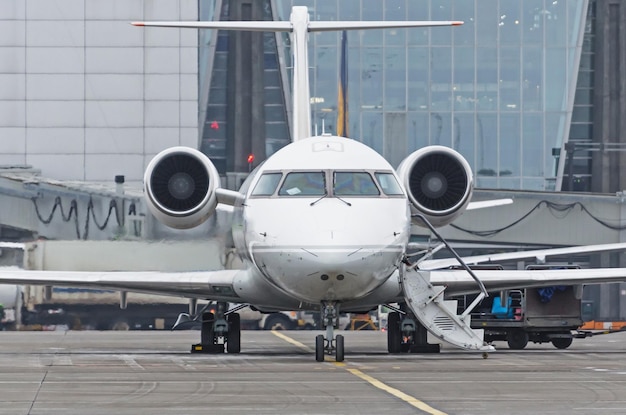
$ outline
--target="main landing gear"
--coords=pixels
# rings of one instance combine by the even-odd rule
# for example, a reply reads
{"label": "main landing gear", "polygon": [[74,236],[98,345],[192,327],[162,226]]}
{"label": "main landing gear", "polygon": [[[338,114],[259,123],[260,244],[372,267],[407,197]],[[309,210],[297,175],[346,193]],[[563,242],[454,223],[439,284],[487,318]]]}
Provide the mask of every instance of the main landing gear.
{"label": "main landing gear", "polygon": [[315,352],[316,356],[316,361],[323,362],[326,354],[331,355],[335,354],[335,360],[341,363],[344,359],[344,336],[340,335],[334,336],[334,329],[338,327],[338,308],[336,302],[323,302],[321,305],[321,325],[325,328],[326,332],[325,336],[321,334],[316,336],[315,342],[316,348]]}
{"label": "main landing gear", "polygon": [[431,344],[427,342],[427,330],[420,323],[413,314],[407,307],[405,303],[401,303],[399,309],[393,308],[393,311],[388,314],[387,335],[388,345],[388,351],[390,354],[407,353],[440,353],[440,344]]}
{"label": "main landing gear", "polygon": [[240,353],[241,347],[241,340],[240,315],[236,312],[239,308],[228,311],[228,304],[223,302],[218,302],[214,312],[202,312],[201,339],[201,343],[192,345],[191,353],[210,353],[214,354],[227,352],[230,354],[235,354]]}

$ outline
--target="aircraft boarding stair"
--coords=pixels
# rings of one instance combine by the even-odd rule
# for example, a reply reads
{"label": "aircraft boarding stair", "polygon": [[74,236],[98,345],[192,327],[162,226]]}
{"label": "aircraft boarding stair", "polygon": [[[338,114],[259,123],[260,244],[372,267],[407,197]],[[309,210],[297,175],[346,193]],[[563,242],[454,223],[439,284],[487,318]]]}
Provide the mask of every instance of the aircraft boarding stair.
{"label": "aircraft boarding stair", "polygon": [[444,300],[445,286],[434,286],[430,283],[428,271],[420,271],[413,268],[404,267],[402,278],[406,303],[411,309],[421,324],[432,334],[442,340],[464,349],[484,352],[495,351],[494,347],[486,344],[483,339],[483,329],[472,329],[470,325],[471,317],[470,312],[485,295],[481,294],[461,315],[457,315],[457,300]]}

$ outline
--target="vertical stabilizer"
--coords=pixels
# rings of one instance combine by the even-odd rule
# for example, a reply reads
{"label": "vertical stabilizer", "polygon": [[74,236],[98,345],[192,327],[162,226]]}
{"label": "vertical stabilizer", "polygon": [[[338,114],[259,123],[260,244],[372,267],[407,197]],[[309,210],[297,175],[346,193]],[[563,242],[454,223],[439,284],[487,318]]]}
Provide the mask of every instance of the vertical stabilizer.
{"label": "vertical stabilizer", "polygon": [[292,140],[296,141],[311,136],[311,124],[310,91],[308,57],[308,32],[329,31],[354,30],[443,26],[455,26],[464,23],[459,21],[314,21],[310,22],[307,7],[303,6],[293,6],[289,22],[277,21],[240,21],[184,22],[132,22],[136,26],[142,26],[188,28],[209,29],[255,31],[273,31],[290,32],[293,69],[292,101],[293,111]]}
{"label": "vertical stabilizer", "polygon": [[308,59],[308,37],[309,17],[307,7],[293,7],[290,19],[292,25],[291,40],[291,45],[293,62],[293,84],[292,88],[293,110],[293,119],[292,140],[295,141],[311,136],[311,128],[310,91]]}

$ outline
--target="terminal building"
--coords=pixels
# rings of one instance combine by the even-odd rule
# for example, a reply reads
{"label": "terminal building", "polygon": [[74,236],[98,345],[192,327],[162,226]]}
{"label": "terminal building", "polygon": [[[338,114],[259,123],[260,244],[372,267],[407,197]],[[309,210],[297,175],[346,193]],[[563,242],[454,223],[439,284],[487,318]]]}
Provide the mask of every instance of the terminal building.
{"label": "terminal building", "polygon": [[[138,187],[149,159],[166,147],[181,145],[197,148],[209,156],[232,188],[257,164],[290,141],[290,41],[287,34],[133,27],[130,20],[288,20],[292,5],[308,5],[311,20],[463,20],[463,27],[318,33],[312,36],[311,71],[313,133],[344,134],[368,144],[395,165],[410,152],[427,144],[452,146],[467,158],[476,176],[477,196],[514,196],[517,202],[501,225],[508,226],[539,203],[550,202],[555,210],[519,232],[463,232],[481,225],[492,230],[493,218],[474,214],[456,227],[446,226],[442,234],[467,247],[488,243],[491,249],[558,246],[626,240],[622,190],[626,190],[626,146],[626,68],[625,5],[620,0],[387,0],[379,2],[360,0],[68,0],[33,0],[0,4],[0,164],[7,171],[33,170],[52,180],[108,184],[123,176],[126,186]],[[594,296],[600,302],[610,297],[605,316],[626,318],[626,284]],[[25,228],[32,221],[36,233],[56,229],[49,237],[74,237],[74,230],[63,231],[63,223],[44,224],[40,219],[23,220]],[[598,266],[624,266],[623,253],[589,260]],[[551,215],[569,205],[587,208],[571,209],[567,229]],[[93,238],[108,238],[112,233],[91,228]],[[63,198],[72,199],[72,192],[90,192],[73,188],[60,193]],[[51,212],[54,203],[43,201],[38,207]],[[32,211],[31,193],[24,197]],[[431,237],[417,230],[416,238]],[[14,189],[4,195],[21,196]],[[3,226],[11,221],[0,215]]]}

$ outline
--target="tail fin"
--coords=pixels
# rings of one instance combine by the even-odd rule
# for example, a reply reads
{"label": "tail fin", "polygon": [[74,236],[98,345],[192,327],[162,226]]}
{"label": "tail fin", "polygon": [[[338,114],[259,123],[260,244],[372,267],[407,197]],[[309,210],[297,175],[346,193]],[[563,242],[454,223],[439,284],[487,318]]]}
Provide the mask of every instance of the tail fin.
{"label": "tail fin", "polygon": [[220,21],[200,22],[196,21],[186,22],[131,22],[136,26],[232,30],[251,31],[275,31],[291,33],[291,48],[293,59],[292,109],[293,113],[292,140],[294,141],[311,136],[311,121],[310,98],[308,68],[308,32],[351,30],[443,26],[454,26],[464,24],[459,21],[321,21],[309,21],[308,8],[303,6],[293,6],[289,22],[279,21]]}
{"label": "tail fin", "polygon": [[338,106],[337,129],[337,135],[339,136],[348,137],[348,107],[347,103],[348,83],[347,58],[347,31],[342,31],[341,46],[340,71],[338,93]]}

